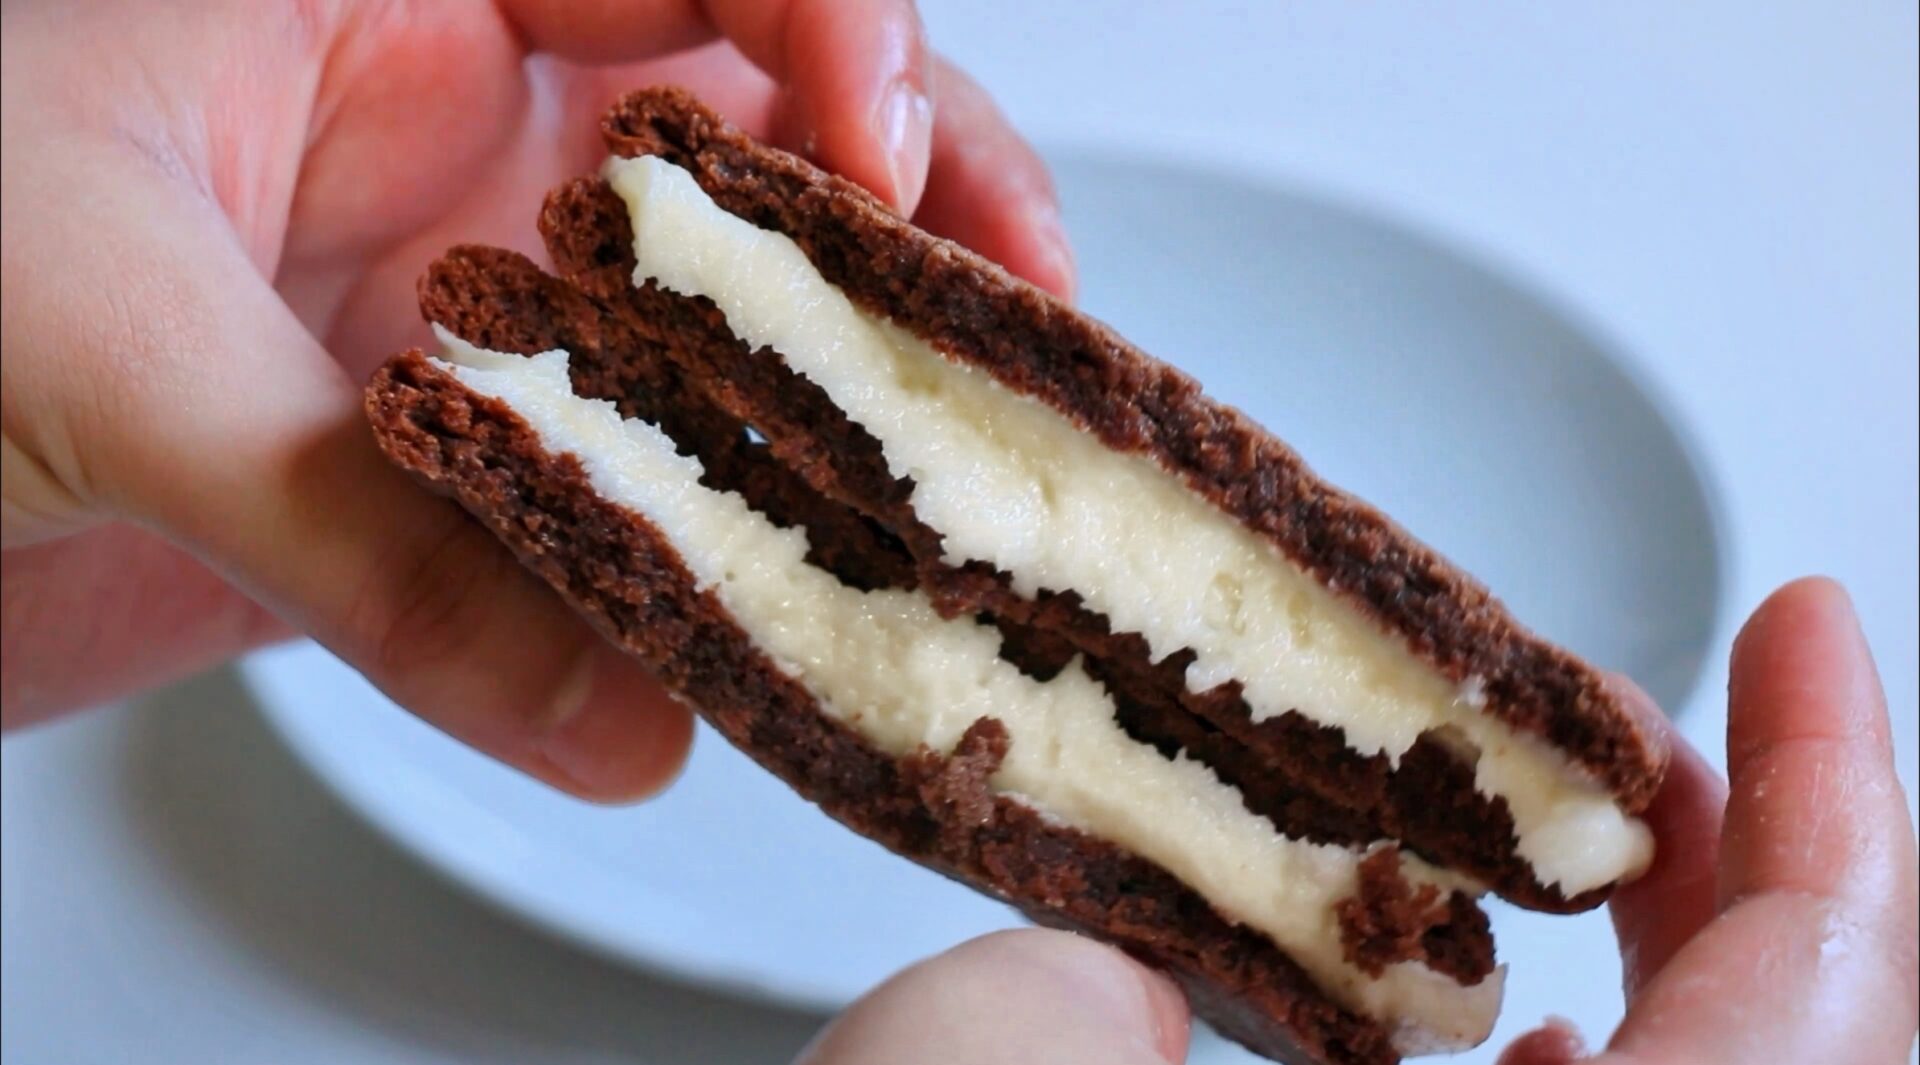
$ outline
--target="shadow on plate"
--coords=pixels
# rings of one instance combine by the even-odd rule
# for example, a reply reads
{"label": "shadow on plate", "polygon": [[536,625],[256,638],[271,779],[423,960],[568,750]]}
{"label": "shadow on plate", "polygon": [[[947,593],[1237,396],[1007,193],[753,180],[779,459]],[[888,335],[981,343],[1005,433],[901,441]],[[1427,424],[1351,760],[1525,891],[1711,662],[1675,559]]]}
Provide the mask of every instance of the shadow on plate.
{"label": "shadow on plate", "polygon": [[822,1023],[817,1015],[744,1003],[601,961],[509,920],[445,883],[367,829],[320,786],[267,728],[230,672],[223,671],[159,693],[143,706],[121,775],[122,796],[140,839],[158,852],[186,895],[241,942],[311,989],[317,998],[369,1025],[470,1062],[588,1061],[739,1062],[786,1061]]}

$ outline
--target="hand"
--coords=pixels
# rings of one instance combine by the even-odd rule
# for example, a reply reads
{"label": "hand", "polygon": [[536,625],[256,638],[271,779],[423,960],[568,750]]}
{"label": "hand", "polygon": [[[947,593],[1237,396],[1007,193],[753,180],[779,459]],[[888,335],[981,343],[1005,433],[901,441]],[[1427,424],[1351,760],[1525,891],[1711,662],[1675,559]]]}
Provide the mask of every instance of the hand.
{"label": "hand", "polygon": [[1611,904],[1624,962],[1628,1013],[1602,1055],[1583,1058],[1577,1034],[1559,1025],[1528,1034],[1507,1050],[1501,1065],[1745,1065],[1758,1062],[1819,1062],[1825,1065],[1890,1065],[1905,1061],[1915,1035],[1920,981],[1916,969],[1916,860],[1913,830],[1893,767],[1887,706],[1866,644],[1845,593],[1832,582],[1808,579],[1780,589],[1757,610],[1735,643],[1729,685],[1728,765],[1733,795],[1693,750],[1678,742],[1668,779],[1647,814],[1660,848],[1650,873],[1616,893]]}
{"label": "hand", "polygon": [[1065,295],[1073,276],[1046,172],[976,86],[926,53],[911,0],[556,0],[228,3],[7,4],[3,28],[4,344],[0,416],[4,429],[3,715],[10,726],[164,681],[296,631],[310,633],[400,702],[455,736],[566,790],[602,800],[639,797],[671,778],[687,747],[691,718],[635,664],[609,649],[458,508],[422,493],[379,457],[360,413],[359,381],[383,357],[426,338],[412,303],[415,279],[435,254],[460,241],[538,250],[535,221],[545,189],[598,164],[597,116],[620,90],[667,80],[690,86],[744,126],[802,149],[940,231]]}

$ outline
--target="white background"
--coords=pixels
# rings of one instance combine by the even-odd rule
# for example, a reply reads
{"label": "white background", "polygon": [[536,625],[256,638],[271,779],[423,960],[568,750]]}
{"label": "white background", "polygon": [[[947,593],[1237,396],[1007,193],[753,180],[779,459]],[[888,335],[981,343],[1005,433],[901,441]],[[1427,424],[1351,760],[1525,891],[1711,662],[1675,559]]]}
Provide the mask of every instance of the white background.
{"label": "white background", "polygon": [[[1525,278],[1604,325],[1673,399],[1716,471],[1733,533],[1733,600],[1742,612],[1782,580],[1819,570],[1848,582],[1885,673],[1911,805],[1916,775],[1916,400],[1915,11],[1912,4],[1526,3],[1077,4],[1030,2],[931,4],[931,36],[995,92],[1021,126],[1041,141],[1114,143],[1250,168],[1392,214]],[[608,966],[545,940],[467,901],[373,838],[321,793],[248,712],[230,681],[219,676],[122,708],[4,742],[4,1058],[9,1065],[73,1062],[644,1062],[784,1060],[818,1022],[809,1016],[745,1007]],[[1710,696],[1688,708],[1683,727],[1716,757],[1724,715]],[[1718,668],[1703,683],[1708,696],[1725,683]]]}

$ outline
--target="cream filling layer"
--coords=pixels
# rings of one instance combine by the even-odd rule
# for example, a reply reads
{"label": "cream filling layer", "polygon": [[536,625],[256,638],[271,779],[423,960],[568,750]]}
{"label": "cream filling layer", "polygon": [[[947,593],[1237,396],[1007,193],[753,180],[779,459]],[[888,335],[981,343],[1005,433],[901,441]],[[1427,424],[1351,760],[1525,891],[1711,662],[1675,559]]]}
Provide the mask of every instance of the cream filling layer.
{"label": "cream filling layer", "polygon": [[[943,620],[920,593],[854,590],[803,560],[808,546],[801,531],[777,528],[736,496],[699,485],[701,466],[651,424],[621,418],[611,403],[581,398],[572,393],[564,351],[525,357],[478,350],[437,328],[445,349],[441,363],[470,389],[505,402],[530,425],[548,451],[575,455],[599,497],[644,516],[675,544],[701,589],[710,590],[760,649],[815,696],[825,711],[889,754],[903,755],[922,747],[949,753],[967,727],[984,715],[998,718],[1011,734],[1010,750],[989,787],[1058,821],[1160,864],[1230,918],[1268,935],[1334,999],[1387,1025],[1405,1051],[1471,1046],[1486,1037],[1499,1007],[1503,972],[1468,988],[1417,963],[1401,962],[1371,978],[1345,960],[1334,906],[1354,893],[1363,851],[1290,839],[1244,807],[1238,792],[1196,761],[1167,758],[1124,735],[1106,691],[1075,667],[1044,683],[1026,676],[998,656],[998,633],[965,619]],[[1460,880],[1406,855],[1404,875],[1452,890]]]}
{"label": "cream filling layer", "polygon": [[670,291],[712,299],[737,337],[780,353],[880,442],[892,474],[913,479],[912,503],[921,519],[942,534],[950,561],[984,560],[1011,575],[1017,592],[1073,590],[1119,630],[1142,633],[1156,659],[1186,648],[1197,655],[1185,679],[1196,692],[1238,679],[1256,720],[1292,710],[1340,730],[1355,751],[1397,759],[1424,734],[1438,731],[1476,751],[1476,788],[1505,799],[1516,823],[1517,849],[1541,881],[1570,895],[1639,873],[1651,858],[1651,833],[1621,810],[1603,787],[1551,746],[1484,713],[1478,684],[1453,685],[1242,525],[1149,458],[1113,452],[1058,412],[950,359],[905,331],[859,310],[815,269],[792,240],[733,216],[716,206],[686,171],[657,158],[609,159],[604,174],[631,210],[638,284],[652,278]]}

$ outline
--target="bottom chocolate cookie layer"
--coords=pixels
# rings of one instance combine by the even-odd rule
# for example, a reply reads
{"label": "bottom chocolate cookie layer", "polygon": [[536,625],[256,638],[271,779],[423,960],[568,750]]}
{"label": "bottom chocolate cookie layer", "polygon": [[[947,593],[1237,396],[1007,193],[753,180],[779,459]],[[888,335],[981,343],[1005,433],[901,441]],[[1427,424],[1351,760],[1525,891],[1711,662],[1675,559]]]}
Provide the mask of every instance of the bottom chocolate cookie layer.
{"label": "bottom chocolate cookie layer", "polygon": [[[691,699],[717,730],[838,820],[911,858],[1010,900],[1041,922],[1091,932],[1177,974],[1203,1016],[1259,1052],[1285,1060],[1380,1063],[1398,1060],[1385,1027],[1335,1004],[1266,937],[1230,922],[1163,868],[1083,833],[1049,822],[1031,809],[988,790],[985,783],[1006,752],[1007,734],[991,717],[976,721],[950,755],[889,756],[819,709],[811,694],[759,652],[710,592],[699,591],[676,549],[646,521],[597,497],[577,460],[548,452],[522,418],[502,403],[477,395],[416,352],[388,364],[369,389],[369,414],[387,454],[428,484],[458,499],[608,636],[646,661],[668,685]],[[1405,918],[1385,913],[1352,922],[1363,934],[1406,927]],[[1374,897],[1394,906],[1400,894],[1363,883],[1357,906]]]}

